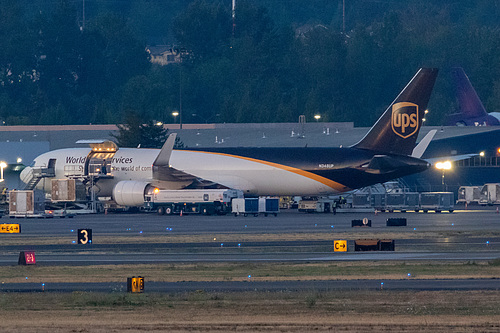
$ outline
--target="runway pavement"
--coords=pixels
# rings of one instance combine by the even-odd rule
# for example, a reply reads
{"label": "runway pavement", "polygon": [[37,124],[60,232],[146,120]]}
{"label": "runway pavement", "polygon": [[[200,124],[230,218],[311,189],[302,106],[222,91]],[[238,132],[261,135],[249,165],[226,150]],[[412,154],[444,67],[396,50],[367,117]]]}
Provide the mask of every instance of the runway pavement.
{"label": "runway pavement", "polygon": [[[500,258],[500,215],[493,209],[477,210],[457,211],[453,213],[389,213],[309,214],[285,210],[277,216],[208,216],[194,215],[174,216],[160,216],[153,214],[118,214],[80,215],[73,218],[31,219],[26,218],[18,219],[2,218],[1,223],[20,223],[22,234],[0,234],[0,265],[16,265],[20,251],[35,251],[38,265],[71,265],[132,264],[197,262],[295,262],[356,261],[459,261],[492,260]],[[249,281],[240,283],[221,282],[213,286],[214,290],[225,289],[285,289],[329,288],[333,286],[351,289],[356,288],[346,282],[318,282],[311,287],[310,283],[281,282],[264,284]],[[500,278],[486,281],[468,281],[456,280],[444,283],[440,281],[415,283],[413,279],[403,282],[391,281],[386,288],[423,289],[434,287],[457,289],[474,289],[479,282],[487,288],[500,289]],[[395,235],[395,251],[355,252],[353,244],[355,239],[377,239]],[[65,283],[52,286],[52,290],[79,290],[83,288],[92,288],[97,291],[124,287],[119,284],[91,284],[87,287]],[[185,290],[196,290],[201,287],[194,282],[190,284],[148,284],[148,290],[168,291],[178,288]],[[77,245],[77,229],[92,229],[93,243],[85,245]],[[39,286],[28,284],[4,284],[3,291],[37,291]],[[333,242],[336,238],[348,240],[348,253],[333,252]],[[386,219],[392,217],[406,217],[407,227],[386,227]],[[351,220],[366,218],[372,220],[372,228],[351,228]],[[380,280],[362,284],[370,288],[380,288]]]}

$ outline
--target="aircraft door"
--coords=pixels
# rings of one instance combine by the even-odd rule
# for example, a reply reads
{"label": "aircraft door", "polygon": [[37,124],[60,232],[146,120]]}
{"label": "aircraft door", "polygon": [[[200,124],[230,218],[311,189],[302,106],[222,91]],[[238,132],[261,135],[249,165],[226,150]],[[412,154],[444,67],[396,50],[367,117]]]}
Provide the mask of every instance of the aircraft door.
{"label": "aircraft door", "polygon": [[94,176],[99,175],[108,175],[112,174],[111,165],[112,160],[116,152],[99,152],[95,153],[90,153],[85,164],[85,174]]}

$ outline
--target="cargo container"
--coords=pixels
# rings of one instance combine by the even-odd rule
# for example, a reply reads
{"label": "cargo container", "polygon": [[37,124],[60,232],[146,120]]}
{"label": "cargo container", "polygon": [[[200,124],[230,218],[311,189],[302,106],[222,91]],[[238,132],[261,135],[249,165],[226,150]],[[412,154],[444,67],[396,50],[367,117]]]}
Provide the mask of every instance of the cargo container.
{"label": "cargo container", "polygon": [[45,197],[43,192],[38,190],[13,190],[9,192],[9,217],[45,217]]}
{"label": "cargo container", "polygon": [[394,211],[395,210],[399,210],[406,211],[405,194],[403,193],[388,193],[386,194],[385,205],[385,209],[390,212]]}
{"label": "cargo container", "polygon": [[479,186],[461,186],[458,191],[458,195],[457,204],[459,203],[466,204],[479,204],[480,200],[481,191],[481,187]]}
{"label": "cargo container", "polygon": [[268,214],[273,214],[275,217],[279,211],[279,198],[278,198],[259,197],[258,203],[259,207],[258,206],[259,213],[266,215],[264,216],[268,216]]}
{"label": "cargo container", "polygon": [[451,192],[425,192],[420,194],[420,207],[424,213],[428,212],[429,210],[433,210],[437,213],[440,213],[442,211],[447,210],[452,213],[454,209],[454,194]]}
{"label": "cargo container", "polygon": [[415,192],[409,192],[404,194],[405,198],[406,211],[407,210],[411,210],[417,212],[419,212],[420,208],[420,194]]}
{"label": "cargo container", "polygon": [[68,202],[83,201],[87,200],[86,195],[85,185],[80,181],[73,179],[52,179],[51,196],[51,202]]}
{"label": "cargo container", "polygon": [[234,198],[231,203],[232,209],[232,213],[236,216],[241,215],[248,216],[248,214],[253,214],[254,216],[258,216],[259,212],[259,198]]}
{"label": "cargo container", "polygon": [[368,193],[353,193],[352,198],[352,208],[367,208],[371,207],[371,195]]}
{"label": "cargo container", "polygon": [[500,204],[500,184],[498,183],[488,183],[490,184],[485,184],[481,189],[480,193],[480,197],[479,204],[484,205],[493,205]]}

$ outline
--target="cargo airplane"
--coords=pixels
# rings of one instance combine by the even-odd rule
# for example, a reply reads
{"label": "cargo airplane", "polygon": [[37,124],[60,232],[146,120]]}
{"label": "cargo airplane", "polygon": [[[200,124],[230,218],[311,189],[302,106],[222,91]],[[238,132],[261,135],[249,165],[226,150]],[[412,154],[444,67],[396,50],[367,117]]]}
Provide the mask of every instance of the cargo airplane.
{"label": "cargo airplane", "polygon": [[90,148],[73,148],[50,151],[37,157],[31,167],[26,167],[21,174],[21,180],[32,187],[36,186],[49,192],[51,179],[75,178],[80,180],[99,197],[111,197],[118,205],[137,206],[144,204],[144,195],[154,188],[165,189],[175,189],[196,188],[196,184],[204,182],[242,191],[246,196],[269,195],[324,195],[344,192],[424,171],[431,166],[427,161],[411,156],[437,75],[437,68],[421,68],[363,138],[353,146],[341,148],[314,148],[310,147],[296,148],[237,148],[173,149],[176,134],[171,134],[161,149],[119,148],[111,141],[95,140],[80,141],[90,144]]}

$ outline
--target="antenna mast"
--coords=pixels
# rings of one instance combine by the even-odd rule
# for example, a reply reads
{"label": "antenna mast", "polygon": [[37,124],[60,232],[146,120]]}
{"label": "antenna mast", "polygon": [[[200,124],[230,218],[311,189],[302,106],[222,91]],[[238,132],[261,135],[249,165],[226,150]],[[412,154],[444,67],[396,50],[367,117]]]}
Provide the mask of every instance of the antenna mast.
{"label": "antenna mast", "polygon": [[232,0],[232,22],[233,20],[232,29],[232,34],[234,38],[235,32],[235,26],[236,28],[235,19],[235,14],[236,0]]}

